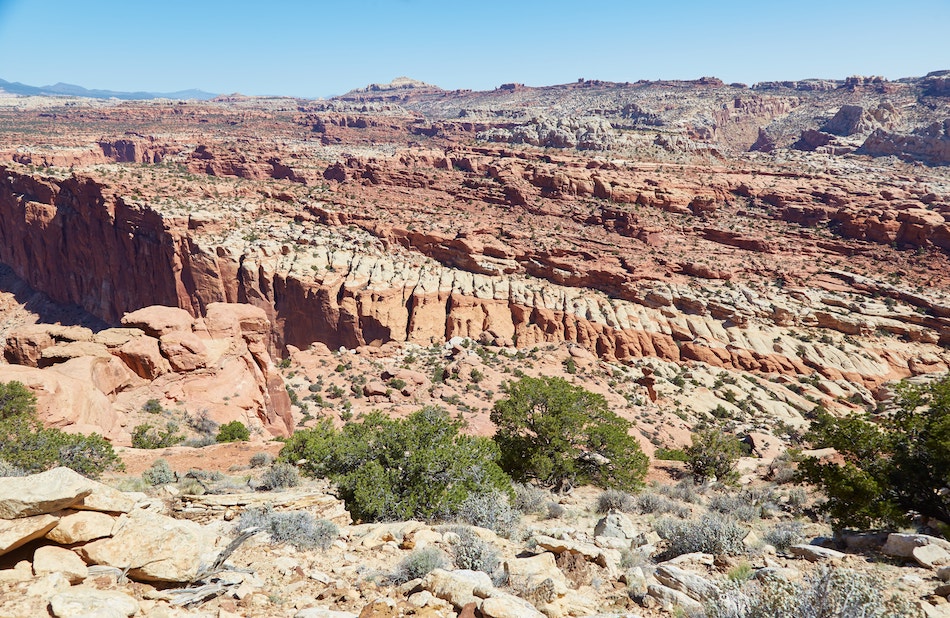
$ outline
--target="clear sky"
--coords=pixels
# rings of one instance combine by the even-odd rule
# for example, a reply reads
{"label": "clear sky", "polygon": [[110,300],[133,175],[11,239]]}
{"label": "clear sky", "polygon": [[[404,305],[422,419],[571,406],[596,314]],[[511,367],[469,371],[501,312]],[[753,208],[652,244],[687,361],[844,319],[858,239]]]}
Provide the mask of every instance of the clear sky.
{"label": "clear sky", "polygon": [[731,83],[874,74],[893,79],[950,67],[950,0],[659,0],[651,2],[636,0],[467,0],[311,0],[0,0],[0,78],[35,85],[69,82],[93,89],[168,91],[196,88],[218,93],[277,94],[311,97],[327,96],[404,75],[446,88],[490,89],[507,82],[545,85],[569,82],[579,78],[630,81],[642,79],[689,79],[713,75]]}

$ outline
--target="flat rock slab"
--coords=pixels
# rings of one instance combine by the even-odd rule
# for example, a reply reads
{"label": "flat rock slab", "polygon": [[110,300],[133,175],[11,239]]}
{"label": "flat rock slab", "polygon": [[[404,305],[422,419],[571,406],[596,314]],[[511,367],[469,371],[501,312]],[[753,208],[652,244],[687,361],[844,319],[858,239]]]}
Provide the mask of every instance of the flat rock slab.
{"label": "flat rock slab", "polygon": [[64,467],[59,467],[42,473],[20,477],[6,478],[0,485],[0,519],[11,519],[51,513],[70,507],[89,495],[94,490],[94,482],[72,470]]}
{"label": "flat rock slab", "polygon": [[911,559],[913,558],[914,549],[920,547],[927,545],[936,545],[945,551],[950,552],[950,542],[943,539],[922,534],[915,534],[893,533],[888,535],[887,541],[884,545],[881,551],[887,555]]}
{"label": "flat rock slab", "polygon": [[71,550],[56,546],[49,545],[35,549],[33,560],[33,570],[35,575],[40,576],[50,573],[62,573],[71,584],[75,584],[85,579],[88,575],[88,568],[79,556]]}
{"label": "flat rock slab", "polygon": [[935,569],[939,566],[950,565],[950,553],[938,546],[933,544],[929,544],[913,548],[912,553],[913,558],[917,563],[926,568]]}
{"label": "flat rock slab", "polygon": [[210,530],[192,521],[174,519],[160,514],[142,510],[137,510],[117,523],[113,537],[90,542],[80,548],[81,556],[90,564],[113,566],[121,569],[129,568],[129,577],[141,581],[187,582],[194,581],[203,565],[214,561],[217,535]]}
{"label": "flat rock slab", "polygon": [[91,511],[67,511],[65,515],[61,516],[56,527],[46,534],[46,538],[61,545],[71,545],[77,543],[82,543],[110,536],[116,523],[116,518],[107,514]]}
{"label": "flat rock slab", "polygon": [[139,604],[134,598],[122,592],[105,590],[74,588],[55,595],[49,600],[53,615],[59,618],[88,618],[92,616],[99,618],[127,618],[139,612]]}
{"label": "flat rock slab", "polygon": [[795,545],[790,547],[790,550],[793,555],[803,558],[811,562],[839,562],[843,560],[847,554],[835,550],[813,545]]}
{"label": "flat rock slab", "polygon": [[10,520],[0,520],[0,555],[7,553],[31,541],[42,537],[57,525],[58,519],[48,514],[26,517]]}

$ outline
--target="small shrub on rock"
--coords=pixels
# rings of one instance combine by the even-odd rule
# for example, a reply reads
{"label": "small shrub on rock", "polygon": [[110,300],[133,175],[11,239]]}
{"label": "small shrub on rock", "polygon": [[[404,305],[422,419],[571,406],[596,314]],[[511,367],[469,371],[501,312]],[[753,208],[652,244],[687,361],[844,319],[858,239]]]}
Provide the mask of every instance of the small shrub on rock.
{"label": "small shrub on rock", "polygon": [[763,535],[763,540],[767,543],[775,547],[779,552],[786,552],[793,545],[800,543],[804,540],[804,526],[799,522],[782,522],[774,526]]}
{"label": "small shrub on rock", "polygon": [[749,533],[730,518],[714,515],[707,515],[698,520],[685,520],[666,518],[657,521],[654,527],[657,534],[667,542],[667,548],[662,557],[664,559],[670,559],[686,553],[700,552],[714,554],[741,555],[747,552],[743,540]]}
{"label": "small shrub on rock", "polygon": [[242,441],[246,441],[250,439],[250,431],[244,424],[239,421],[235,420],[228,423],[221,425],[215,439],[218,443]]}
{"label": "small shrub on rock", "polygon": [[400,584],[415,579],[424,577],[433,570],[445,567],[448,563],[447,556],[438,548],[431,546],[428,546],[415,550],[400,562],[396,569],[390,576],[390,580],[395,584]]}
{"label": "small shrub on rock", "polygon": [[261,478],[262,486],[271,490],[288,488],[297,486],[301,482],[297,468],[293,465],[285,462],[275,462],[264,471]]}
{"label": "small shrub on rock", "polygon": [[270,453],[264,452],[255,453],[250,459],[249,463],[252,468],[258,468],[267,466],[274,462],[274,457]]}
{"label": "small shrub on rock", "polygon": [[142,477],[143,481],[152,486],[163,485],[176,482],[177,478],[175,473],[164,459],[159,459],[152,463],[151,467],[142,473]]}
{"label": "small shrub on rock", "polygon": [[339,530],[336,524],[327,520],[314,518],[311,514],[304,511],[277,512],[269,505],[262,507],[248,509],[241,515],[236,530],[241,532],[250,528],[259,528],[268,533],[275,544],[289,543],[299,550],[315,549],[326,550],[338,536]]}
{"label": "small shrub on rock", "polygon": [[480,538],[470,527],[456,527],[451,530],[458,535],[458,539],[452,546],[453,560],[457,568],[481,571],[491,575],[497,570],[500,564],[500,551],[493,544]]}
{"label": "small shrub on rock", "polygon": [[600,494],[597,499],[596,512],[600,514],[604,514],[612,510],[616,510],[630,513],[636,511],[636,498],[632,495],[624,491],[613,489],[608,489]]}
{"label": "small shrub on rock", "polygon": [[28,472],[4,460],[0,460],[0,477],[17,477],[26,476]]}

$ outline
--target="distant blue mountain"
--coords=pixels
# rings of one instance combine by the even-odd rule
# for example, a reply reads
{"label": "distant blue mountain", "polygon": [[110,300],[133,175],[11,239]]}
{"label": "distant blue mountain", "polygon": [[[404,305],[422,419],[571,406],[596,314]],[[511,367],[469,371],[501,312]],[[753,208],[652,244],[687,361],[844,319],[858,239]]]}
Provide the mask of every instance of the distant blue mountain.
{"label": "distant blue mountain", "polygon": [[144,92],[126,92],[106,90],[88,89],[73,84],[59,83],[53,85],[37,87],[15,82],[10,82],[0,79],[0,89],[9,93],[23,95],[62,96],[70,96],[103,99],[114,98],[126,100],[156,99],[159,98],[208,100],[218,95],[195,89],[184,90],[168,93]]}

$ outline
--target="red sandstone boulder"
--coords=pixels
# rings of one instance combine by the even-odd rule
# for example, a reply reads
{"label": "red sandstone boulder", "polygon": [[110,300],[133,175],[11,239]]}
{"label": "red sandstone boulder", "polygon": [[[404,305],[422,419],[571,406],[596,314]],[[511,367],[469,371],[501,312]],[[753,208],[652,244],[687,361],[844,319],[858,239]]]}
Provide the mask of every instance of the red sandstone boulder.
{"label": "red sandstone boulder", "polygon": [[208,350],[196,334],[189,331],[174,331],[161,336],[159,340],[159,346],[164,357],[168,359],[173,371],[178,372],[189,372],[206,366],[208,361]]}
{"label": "red sandstone boulder", "polygon": [[172,370],[167,359],[162,356],[158,340],[154,338],[145,336],[132,339],[120,347],[115,353],[133,371],[139,376],[148,380],[153,380],[159,376]]}
{"label": "red sandstone boulder", "polygon": [[179,331],[190,331],[195,320],[186,310],[175,307],[159,306],[149,306],[127,314],[120,320],[123,325],[142,329],[148,336],[159,337],[168,333]]}

